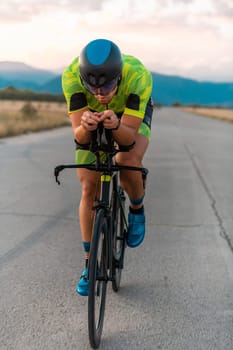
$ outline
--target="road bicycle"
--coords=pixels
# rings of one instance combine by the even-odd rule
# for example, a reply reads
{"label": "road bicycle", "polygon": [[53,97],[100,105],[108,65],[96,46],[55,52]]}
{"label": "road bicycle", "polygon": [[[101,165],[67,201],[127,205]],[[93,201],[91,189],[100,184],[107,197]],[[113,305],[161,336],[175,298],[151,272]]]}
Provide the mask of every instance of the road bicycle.
{"label": "road bicycle", "polygon": [[125,204],[126,198],[123,190],[120,185],[119,176],[119,171],[124,170],[140,171],[144,180],[148,172],[146,168],[123,165],[116,165],[114,156],[119,152],[127,152],[134,146],[120,146],[116,144],[112,138],[112,130],[104,129],[100,123],[98,129],[92,133],[92,139],[88,149],[95,154],[96,159],[95,164],[79,164],[58,165],[53,172],[59,185],[58,175],[64,168],[85,168],[100,173],[100,198],[95,198],[96,205],[92,208],[95,210],[95,215],[92,233],[92,237],[88,267],[89,290],[88,297],[88,327],[90,346],[95,349],[99,347],[103,328],[107,287],[108,281],[112,282],[112,288],[115,293],[119,291],[121,280],[121,275],[124,265],[124,258],[128,226],[126,217]]}

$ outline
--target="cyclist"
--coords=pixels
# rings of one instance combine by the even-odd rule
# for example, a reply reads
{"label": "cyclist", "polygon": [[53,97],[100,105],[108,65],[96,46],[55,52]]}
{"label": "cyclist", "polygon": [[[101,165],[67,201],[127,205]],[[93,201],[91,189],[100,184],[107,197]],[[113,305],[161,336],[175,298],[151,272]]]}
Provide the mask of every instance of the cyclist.
{"label": "cyclist", "polygon": [[[152,75],[137,58],[122,53],[116,44],[106,39],[97,39],[88,43],[82,50],[79,57],[75,58],[71,64],[64,71],[62,77],[62,85],[67,105],[76,144],[76,160],[77,164],[91,163],[95,162],[95,156],[88,150],[82,149],[90,143],[91,134],[97,127],[99,122],[103,123],[104,128],[111,129],[114,140],[120,145],[128,146],[135,143],[134,147],[128,152],[116,154],[116,163],[123,165],[142,166],[142,160],[148,146],[150,138],[150,131],[153,108],[151,97],[152,87]],[[85,255],[85,267],[75,290],[81,295],[88,295],[88,288],[87,271],[93,220],[93,201],[99,176],[99,173],[82,168],[76,170],[82,187],[82,193],[79,208],[80,227]],[[120,175],[121,185],[128,195],[130,203],[128,218],[129,226],[126,239],[128,247],[138,247],[145,237],[145,216],[143,203],[144,195],[144,189],[142,176],[140,172],[127,171],[123,170]]]}

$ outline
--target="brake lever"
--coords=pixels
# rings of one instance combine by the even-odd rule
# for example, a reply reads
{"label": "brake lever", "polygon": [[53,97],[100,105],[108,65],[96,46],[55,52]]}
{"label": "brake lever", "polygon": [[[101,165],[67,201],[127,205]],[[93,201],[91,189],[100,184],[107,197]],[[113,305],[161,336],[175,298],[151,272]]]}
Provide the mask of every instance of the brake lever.
{"label": "brake lever", "polygon": [[57,166],[56,166],[54,170],[54,173],[55,179],[58,185],[60,185],[60,181],[58,179],[59,174],[63,169],[64,171],[65,166],[61,165]]}

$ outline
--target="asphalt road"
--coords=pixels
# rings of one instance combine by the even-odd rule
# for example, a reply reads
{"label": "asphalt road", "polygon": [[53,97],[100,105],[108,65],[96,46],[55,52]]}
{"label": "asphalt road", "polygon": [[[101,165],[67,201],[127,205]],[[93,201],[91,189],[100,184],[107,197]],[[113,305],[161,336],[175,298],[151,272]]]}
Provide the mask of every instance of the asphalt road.
{"label": "asphalt road", "polygon": [[[146,206],[147,220],[147,233],[145,241],[138,249],[126,249],[126,261],[120,293],[116,294],[108,287],[106,314],[101,349],[123,350],[233,350],[233,344],[233,141],[233,124],[226,122],[190,115],[175,109],[164,108],[155,112],[152,128],[153,137],[144,163],[150,170],[147,186]],[[62,185],[57,187],[53,177],[53,169],[56,164],[73,162],[73,142],[70,127],[53,131],[1,140],[0,149],[0,350],[51,350],[90,349],[87,331],[87,299],[76,295],[75,288],[83,266],[83,256],[78,222],[76,214],[81,191],[74,172],[67,170],[61,175]]]}

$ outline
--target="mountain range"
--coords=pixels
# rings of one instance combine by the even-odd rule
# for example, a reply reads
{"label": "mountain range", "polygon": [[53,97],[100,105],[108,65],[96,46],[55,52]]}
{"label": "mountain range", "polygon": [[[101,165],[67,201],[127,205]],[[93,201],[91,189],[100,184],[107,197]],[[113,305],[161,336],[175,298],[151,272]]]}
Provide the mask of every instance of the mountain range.
{"label": "mountain range", "polygon": [[[199,81],[178,76],[160,74],[156,72],[152,72],[153,80],[153,86],[152,97],[154,102],[164,105],[171,105],[175,103],[179,103],[185,105],[191,105],[216,106],[233,108],[233,82],[222,83],[214,82]],[[25,64],[21,62],[16,62],[0,61],[0,89],[12,86],[18,89],[26,89],[38,92],[44,92],[54,94],[62,94],[61,79],[61,73],[36,68]]]}

